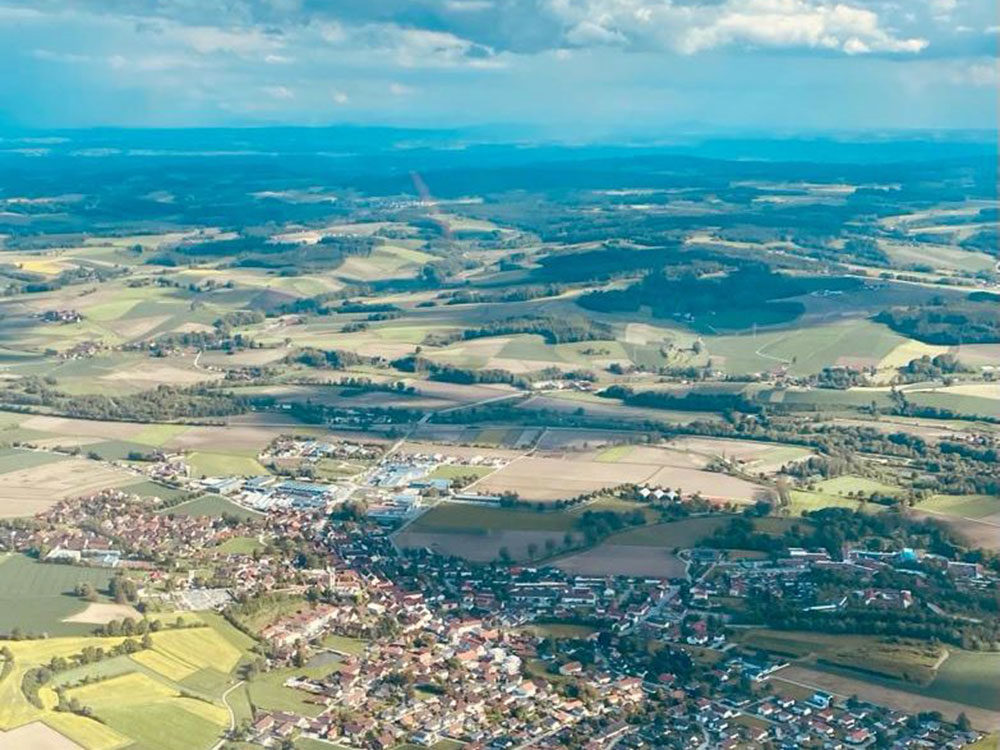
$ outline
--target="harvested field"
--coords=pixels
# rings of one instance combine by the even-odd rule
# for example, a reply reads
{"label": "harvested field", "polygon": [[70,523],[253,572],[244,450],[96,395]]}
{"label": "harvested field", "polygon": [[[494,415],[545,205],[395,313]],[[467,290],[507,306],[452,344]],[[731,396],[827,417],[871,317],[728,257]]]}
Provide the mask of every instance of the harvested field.
{"label": "harvested field", "polygon": [[737,461],[748,471],[764,473],[773,473],[788,463],[805,459],[813,453],[805,448],[755,441],[745,441],[714,438],[683,437],[673,439],[669,444],[670,448],[708,459],[719,457]]}
{"label": "harvested field", "polygon": [[410,453],[438,454],[466,459],[477,457],[494,457],[512,460],[520,456],[520,452],[501,448],[443,445],[434,443],[404,442],[400,449],[401,452]]}
{"label": "harvested field", "polygon": [[6,732],[0,731],[0,750],[84,750],[81,746],[40,721],[36,721]]}
{"label": "harvested field", "polygon": [[114,620],[120,620],[124,618],[132,618],[137,621],[142,619],[142,615],[129,605],[92,602],[84,610],[62,620],[69,623],[105,624]]}
{"label": "harvested field", "polygon": [[1000,730],[1000,712],[968,705],[940,698],[931,697],[897,687],[892,687],[864,679],[798,665],[792,665],[781,670],[771,679],[776,682],[783,681],[813,689],[819,689],[846,698],[855,695],[864,700],[890,707],[907,714],[915,714],[920,712],[939,711],[948,719],[953,720],[964,711],[975,728],[991,731]]}
{"label": "harvested field", "polygon": [[101,438],[106,440],[115,439],[130,439],[143,430],[145,425],[135,423],[76,419],[63,417],[41,416],[32,416],[21,423],[22,428],[63,435]]}
{"label": "harvested field", "polygon": [[566,428],[547,428],[538,443],[538,451],[586,450],[599,448],[603,446],[631,442],[637,438],[636,433],[623,431],[619,432],[608,430],[590,430]]}
{"label": "harvested field", "polygon": [[1000,551],[1000,513],[984,518],[971,518],[961,517],[942,512],[914,510],[910,512],[912,518],[934,520],[944,523],[968,544],[973,547],[981,547],[989,550]]}
{"label": "harvested field", "polygon": [[596,548],[563,558],[553,564],[570,574],[589,575],[599,575],[646,576],[664,578],[677,578],[685,576],[686,567],[684,562],[665,549],[657,547],[605,543]]}
{"label": "harvested field", "polygon": [[49,464],[8,472],[2,476],[2,497],[0,501],[0,517],[30,516],[43,511],[64,498],[96,492],[103,489],[135,483],[136,477],[124,471],[108,467],[97,462],[79,458],[71,458],[59,463],[57,472]]}
{"label": "harvested field", "polygon": [[248,457],[254,457],[273,439],[279,435],[288,432],[288,428],[248,425],[229,424],[225,426],[193,426],[165,442],[163,448],[170,450],[185,450],[244,455]]}
{"label": "harvested field", "polygon": [[480,491],[498,493],[512,491],[518,493],[522,499],[533,501],[557,500],[629,482],[642,483],[651,479],[660,467],[645,465],[574,461],[564,461],[559,459],[529,457],[510,464],[482,481],[478,486]]}
{"label": "harvested field", "polygon": [[616,420],[622,423],[635,422],[655,422],[673,424],[686,424],[697,420],[706,421],[717,421],[721,418],[717,413],[699,412],[687,412],[630,406],[613,399],[605,399],[590,395],[568,392],[560,394],[534,396],[518,403],[517,408],[527,411],[538,410],[560,413],[571,413],[581,409],[589,416]]}
{"label": "harvested field", "polygon": [[531,456],[512,463],[485,479],[477,486],[481,491],[498,493],[506,491],[517,492],[522,499],[533,501],[549,501],[567,498],[625,483],[648,484],[675,488],[680,487],[686,492],[699,492],[708,499],[727,501],[750,502],[761,489],[758,485],[728,475],[689,468],[623,461],[613,462],[590,460],[564,460]]}

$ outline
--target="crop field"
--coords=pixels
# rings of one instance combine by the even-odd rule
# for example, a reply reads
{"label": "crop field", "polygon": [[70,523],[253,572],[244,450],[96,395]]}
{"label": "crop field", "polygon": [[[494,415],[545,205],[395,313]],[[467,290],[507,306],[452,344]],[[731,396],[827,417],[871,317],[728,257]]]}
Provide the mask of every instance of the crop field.
{"label": "crop field", "polygon": [[710,337],[706,340],[708,351],[715,365],[732,374],[766,372],[784,364],[793,375],[810,375],[833,365],[877,365],[907,339],[878,324],[862,319],[786,330],[758,332],[756,336],[746,334]]}
{"label": "crop field", "polygon": [[724,516],[702,516],[673,522],[650,525],[624,531],[609,538],[614,544],[621,545],[656,547],[666,549],[681,548],[697,546],[700,541],[725,524],[729,519]]}
{"label": "crop field", "polygon": [[138,621],[142,617],[140,613],[130,605],[107,602],[91,602],[80,612],[64,619],[63,621],[71,623],[105,624],[113,620],[120,620],[124,618],[132,618]]}
{"label": "crop field", "polygon": [[532,501],[553,501],[612,487],[624,483],[649,484],[653,486],[681,487],[687,492],[701,492],[705,498],[748,502],[752,500],[758,490],[757,486],[743,480],[722,474],[675,466],[633,463],[622,460],[616,462],[556,459],[531,456],[512,463],[480,482],[477,486],[481,491],[499,493],[506,491],[516,492],[522,499]]}
{"label": "crop field", "polygon": [[[211,627],[195,628],[163,631],[153,635],[153,649],[136,654],[133,659],[175,681],[179,681],[202,669],[210,667],[224,673],[230,672],[237,664],[241,656],[241,651],[230,643]],[[143,662],[143,657],[151,657],[152,663]]]}
{"label": "crop field", "polygon": [[[917,391],[907,394],[908,398],[914,403],[921,406],[927,406],[950,410],[962,414],[994,418],[1000,418],[1000,399],[995,396],[996,391],[980,389],[955,393],[951,393],[942,388],[931,391]],[[973,393],[989,395],[970,395]]]}
{"label": "crop field", "polygon": [[564,531],[571,529],[577,515],[571,512],[556,512],[542,513],[535,511],[510,508],[493,508],[469,504],[444,502],[439,504],[419,517],[408,526],[408,530],[423,532],[448,533],[464,533],[470,530],[480,530],[484,531],[523,530]]}
{"label": "crop field", "polygon": [[55,729],[41,722],[33,722],[5,732],[0,730],[0,748],[7,748],[13,750],[20,748],[35,750],[81,750],[82,746],[66,737]]}
{"label": "crop field", "polygon": [[920,510],[919,506],[909,512],[913,518],[934,520],[944,523],[967,545],[993,551],[1000,551],[1000,519],[996,513],[987,518],[970,518],[957,516],[947,513]]}
{"label": "crop field", "polygon": [[3,492],[0,498],[0,518],[32,515],[46,509],[59,500],[69,497],[91,493],[111,487],[117,487],[136,481],[133,476],[121,470],[109,467],[96,462],[80,458],[69,458],[60,462],[58,473],[45,464],[40,464],[27,468],[5,472],[3,476]]}
{"label": "crop field", "polygon": [[44,451],[35,451],[17,448],[0,449],[0,476],[10,472],[42,466],[65,460],[65,456]]}
{"label": "crop field", "polygon": [[[224,708],[192,698],[187,698],[142,674],[136,673],[114,678],[88,686],[70,690],[68,694],[93,709],[95,715],[111,728],[133,739],[141,745],[169,750],[187,750],[193,747],[209,747],[228,724],[228,714]],[[171,727],[171,732],[163,732],[164,727]]]}
{"label": "crop field", "polygon": [[[234,668],[253,641],[214,614],[200,618],[209,626],[180,629],[168,628],[152,634],[153,649],[78,666],[57,674],[52,684],[68,686],[67,694],[93,710],[96,719],[53,711],[55,693],[47,687],[40,692],[45,708],[38,708],[27,702],[19,687],[24,672],[57,656],[70,657],[89,646],[112,647],[123,639],[85,636],[1,642],[15,653],[15,669],[0,684],[0,731],[41,720],[87,750],[116,750],[128,746],[208,750],[229,722],[228,713],[219,701],[222,693],[233,681],[228,672]],[[177,735],[163,743],[164,725]]]}
{"label": "crop field", "polygon": [[532,559],[532,549],[536,559],[546,548],[546,544],[550,543],[558,549],[563,543],[564,533],[559,531],[529,530],[516,529],[451,531],[447,532],[410,530],[406,529],[394,539],[399,548],[419,549],[426,548],[439,554],[458,556],[473,562],[490,562],[500,558],[504,549],[512,559],[522,561]]}
{"label": "crop field", "polygon": [[[587,451],[604,447],[630,443],[637,439],[641,439],[644,434],[626,431],[562,428],[545,428],[537,441],[537,448],[539,452]],[[621,455],[629,455],[624,451]]]}
{"label": "crop field", "polygon": [[12,554],[0,558],[0,633],[8,633],[17,627],[26,633],[48,633],[52,635],[68,635],[89,632],[93,626],[78,622],[63,622],[67,618],[86,610],[87,603],[72,595],[73,588],[80,582],[88,582],[101,591],[106,590],[111,577],[110,570],[41,563],[24,555]]}
{"label": "crop field", "polygon": [[157,497],[164,500],[172,500],[189,494],[188,491],[160,484],[156,482],[147,480],[143,480],[134,484],[123,485],[121,490],[142,497]]}

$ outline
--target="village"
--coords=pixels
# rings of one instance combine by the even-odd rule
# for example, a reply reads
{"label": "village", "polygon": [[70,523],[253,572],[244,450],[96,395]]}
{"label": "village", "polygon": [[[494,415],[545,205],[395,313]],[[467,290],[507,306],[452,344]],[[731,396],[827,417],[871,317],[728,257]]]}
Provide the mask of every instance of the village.
{"label": "village", "polygon": [[[310,711],[257,707],[250,719],[234,724],[230,739],[278,748],[297,738],[373,750],[448,742],[489,750],[578,746],[589,747],[960,748],[981,738],[966,719],[928,711],[911,714],[869,700],[802,685],[785,677],[794,658],[768,647],[766,608],[803,619],[890,612],[958,623],[978,621],[959,602],[995,595],[1000,579],[985,565],[911,547],[776,548],[771,554],[735,555],[708,540],[676,550],[684,574],[672,567],[654,575],[586,575],[543,562],[509,561],[476,564],[427,549],[397,547],[396,530],[439,503],[495,508],[518,501],[476,492],[475,479],[505,466],[509,459],[469,450],[458,453],[282,436],[259,459],[285,474],[191,478],[182,457],[161,455],[142,465],[149,475],[197,495],[221,498],[235,512],[212,516],[182,513],[183,500],[156,504],[114,489],[56,503],[32,522],[7,529],[1,545],[53,564],[108,568],[136,583],[123,600],[146,611],[219,612],[259,642],[259,672],[288,671],[280,686]],[[663,514],[704,516],[712,506],[699,497],[656,486],[630,487],[618,502],[654,506]],[[315,471],[330,462],[350,462],[351,474],[328,480]],[[261,621],[247,613],[274,605],[273,615]],[[740,521],[759,506],[749,506],[741,516],[730,510],[720,514]]]}

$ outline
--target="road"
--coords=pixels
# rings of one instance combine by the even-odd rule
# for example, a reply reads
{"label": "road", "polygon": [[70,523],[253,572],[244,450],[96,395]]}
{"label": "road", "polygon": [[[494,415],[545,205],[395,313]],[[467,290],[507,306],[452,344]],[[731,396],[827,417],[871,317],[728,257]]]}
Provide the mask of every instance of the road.
{"label": "road", "polygon": [[[222,694],[221,699],[223,704],[229,713],[229,718],[230,722],[227,734],[231,734],[236,729],[236,719],[235,714],[227,699],[230,693],[244,684],[244,680],[241,680],[229,688]],[[224,736],[213,746],[212,750],[220,750],[227,740]]]}

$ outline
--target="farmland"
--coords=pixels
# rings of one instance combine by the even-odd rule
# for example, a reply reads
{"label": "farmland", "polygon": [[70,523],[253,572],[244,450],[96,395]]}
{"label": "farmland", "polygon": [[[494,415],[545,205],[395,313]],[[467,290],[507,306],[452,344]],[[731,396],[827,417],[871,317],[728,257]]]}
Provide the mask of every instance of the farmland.
{"label": "farmland", "polygon": [[[221,694],[233,681],[231,674],[252,642],[223,622],[206,617],[203,625],[178,629],[166,629],[152,634],[152,648],[72,668],[58,675],[58,684],[68,688],[66,694],[92,709],[94,718],[54,711],[54,692],[49,688],[41,689],[43,708],[30,704],[20,690],[21,676],[34,665],[44,664],[54,656],[71,657],[91,645],[109,649],[123,638],[85,636],[59,637],[41,641],[6,641],[2,643],[14,653],[15,669],[0,682],[0,731],[29,726],[37,733],[36,722],[42,722],[87,750],[114,750],[133,745],[183,749],[211,747],[229,722],[228,712],[221,704]],[[164,739],[163,726],[169,726],[176,730],[169,739]]]}
{"label": "farmland", "polygon": [[87,605],[71,593],[78,583],[89,582],[101,591],[106,590],[111,576],[110,571],[40,563],[23,555],[10,554],[0,558],[0,633],[9,633],[17,627],[24,633],[48,633],[52,635],[65,635],[89,632],[93,626],[71,620],[73,615],[83,611]]}
{"label": "farmland", "polygon": [[[882,700],[910,712],[939,709],[995,726],[995,553],[1000,543],[996,290],[994,151],[971,135],[899,142],[828,139],[579,145],[483,142],[471,131],[319,129],[277,133],[75,132],[0,152],[6,176],[0,210],[0,634],[49,636],[6,640],[16,657],[0,687],[0,729],[18,741],[95,750],[213,748],[234,716],[237,726],[273,710],[317,715],[371,714],[360,736],[409,750],[418,724],[455,706],[483,705],[519,748],[540,741],[523,733],[561,698],[531,702],[514,661],[476,684],[503,700],[468,696],[448,654],[479,675],[486,658],[465,662],[454,623],[523,616],[526,636],[567,642],[613,631],[611,656],[603,637],[537,654],[524,642],[524,670],[593,701],[575,686],[609,664],[614,675],[597,693],[614,692],[620,672],[662,679],[666,691],[698,686],[675,703],[682,714],[726,669],[726,691],[737,695],[745,678],[729,655],[763,652],[796,662],[774,678]],[[158,621],[148,638],[93,662],[73,658],[31,702],[21,686],[29,669],[122,641],[120,617]],[[356,689],[332,679],[328,699],[284,684],[289,677],[319,678],[382,659],[393,671]],[[431,50],[447,67],[506,68],[516,52],[463,39],[455,48]],[[437,749],[496,736],[476,715],[434,724],[454,735]],[[281,720],[255,744],[318,745]],[[568,709],[582,724],[551,740],[553,746],[595,736],[605,723]],[[199,31],[199,58],[243,57],[240,40],[220,46]],[[511,592],[540,582],[559,596],[524,610]],[[646,720],[629,722],[622,744],[657,744]],[[302,622],[327,607],[345,608],[310,639]],[[44,564],[33,558],[59,546],[62,557],[114,568]],[[268,31],[261,40],[270,66],[291,37]],[[707,714],[680,743],[712,745]],[[395,674],[395,664],[441,640],[419,667]],[[57,711],[56,686],[94,715]],[[557,31],[569,41],[595,32],[584,24]],[[473,633],[494,656],[511,644]],[[867,635],[824,632],[845,620]],[[285,480],[338,485],[335,491],[284,484]],[[767,619],[775,612],[796,621],[795,632]],[[108,488],[122,488],[142,501],[116,501]],[[405,732],[385,717],[405,708]],[[860,548],[875,560],[843,563]],[[412,87],[392,85],[399,107]],[[282,102],[296,93],[268,85]]]}

